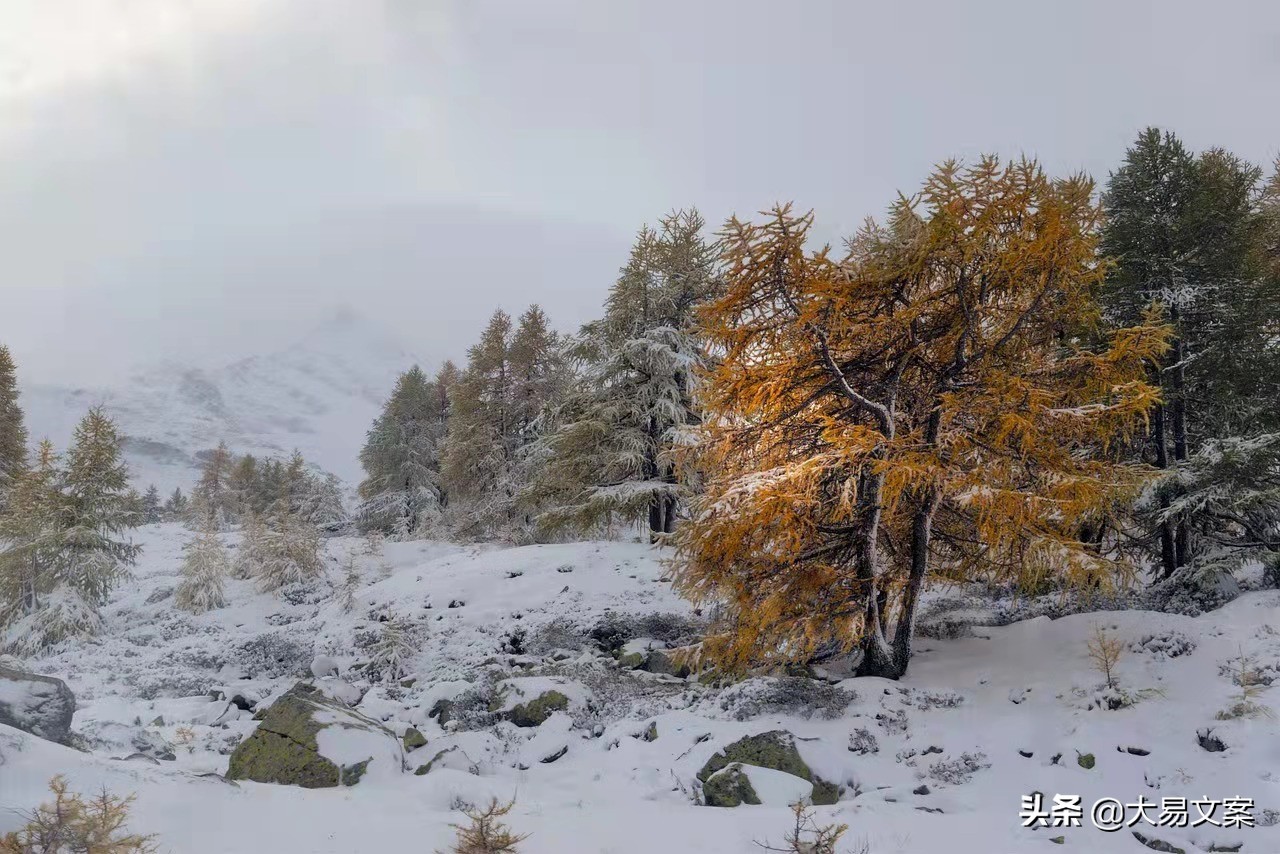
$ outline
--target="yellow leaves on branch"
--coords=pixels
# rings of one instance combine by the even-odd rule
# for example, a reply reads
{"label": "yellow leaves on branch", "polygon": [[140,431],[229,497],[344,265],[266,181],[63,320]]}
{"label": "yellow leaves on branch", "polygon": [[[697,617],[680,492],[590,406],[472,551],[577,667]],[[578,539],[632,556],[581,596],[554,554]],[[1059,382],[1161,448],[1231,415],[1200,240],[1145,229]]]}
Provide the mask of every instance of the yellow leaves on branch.
{"label": "yellow leaves on branch", "polygon": [[[717,653],[730,663],[799,655],[830,639],[854,644],[864,628],[863,602],[868,595],[898,597],[912,564],[912,525],[925,524],[932,533],[927,556],[928,569],[951,577],[1061,575],[1068,581],[1099,583],[1113,565],[1079,537],[1081,523],[1102,518],[1143,483],[1146,471],[1107,459],[1107,449],[1140,429],[1158,391],[1145,381],[1145,369],[1166,350],[1168,330],[1154,321],[1129,329],[1105,330],[1095,298],[1105,267],[1097,257],[1098,210],[1091,181],[1081,176],[1052,181],[1030,160],[1003,164],[991,156],[971,166],[942,164],[915,197],[898,199],[884,224],[869,222],[836,258],[828,246],[811,252],[807,245],[814,216],[778,206],[758,223],[729,220],[722,233],[724,272],[722,293],[702,310],[699,323],[714,359],[700,380],[706,416],[696,441],[682,451],[681,463],[699,471],[707,487],[679,544],[680,585],[695,597],[728,600],[731,614]],[[859,543],[875,542],[870,559]]]}

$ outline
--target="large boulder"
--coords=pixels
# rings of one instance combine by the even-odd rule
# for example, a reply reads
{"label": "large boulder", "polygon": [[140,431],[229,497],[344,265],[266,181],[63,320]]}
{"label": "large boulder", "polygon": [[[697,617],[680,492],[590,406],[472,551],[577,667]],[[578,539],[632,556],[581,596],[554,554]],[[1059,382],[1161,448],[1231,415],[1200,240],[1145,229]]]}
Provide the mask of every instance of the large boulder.
{"label": "large boulder", "polygon": [[[732,765],[751,766],[779,771],[813,784],[811,803],[820,805],[837,803],[839,796],[839,786],[823,780],[814,774],[800,756],[791,733],[779,730],[745,737],[727,746],[712,756],[698,773],[697,778],[704,786],[704,796],[708,805],[737,805],[725,802],[737,799],[738,803],[760,803],[745,796],[746,790],[752,787],[748,780],[744,787],[742,769],[717,780],[712,786],[715,799],[722,803],[713,803],[713,794],[707,792],[707,784],[716,773]],[[725,798],[718,797],[722,793],[728,793]]]}
{"label": "large boulder", "polygon": [[299,681],[265,711],[257,729],[235,749],[230,759],[226,778],[318,788],[354,785],[374,765],[397,774],[404,770],[404,760],[400,742],[392,732],[311,684]]}
{"label": "large boulder", "polygon": [[28,673],[11,667],[0,666],[0,723],[10,726],[51,741],[67,744],[70,740],[72,719],[76,704],[74,694],[62,680],[52,677]]}

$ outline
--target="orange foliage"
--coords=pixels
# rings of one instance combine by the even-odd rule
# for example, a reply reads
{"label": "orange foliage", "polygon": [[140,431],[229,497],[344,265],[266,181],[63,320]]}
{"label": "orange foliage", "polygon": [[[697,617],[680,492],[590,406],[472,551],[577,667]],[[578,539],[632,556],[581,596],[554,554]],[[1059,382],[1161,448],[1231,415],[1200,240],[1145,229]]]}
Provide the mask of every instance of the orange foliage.
{"label": "orange foliage", "polygon": [[[1001,163],[987,157],[971,167],[943,164],[914,199],[900,198],[885,225],[869,222],[837,260],[828,249],[805,251],[812,216],[777,207],[759,224],[730,220],[723,233],[724,291],[699,317],[714,362],[702,378],[704,426],[683,460],[704,477],[706,489],[679,541],[679,583],[689,596],[728,603],[726,633],[710,641],[708,650],[728,666],[802,658],[827,641],[864,645],[868,672],[897,676],[905,669],[917,596],[928,571],[955,577],[1064,575],[1069,581],[1100,583],[1117,567],[1077,537],[1081,522],[1100,517],[1140,486],[1147,471],[1104,458],[1108,445],[1140,427],[1158,392],[1144,380],[1144,367],[1167,349],[1167,329],[1156,324],[1104,332],[1094,296],[1104,274],[1095,254],[1099,213],[1088,178],[1049,180],[1034,162]],[[889,612],[896,612],[898,631],[888,642]]]}

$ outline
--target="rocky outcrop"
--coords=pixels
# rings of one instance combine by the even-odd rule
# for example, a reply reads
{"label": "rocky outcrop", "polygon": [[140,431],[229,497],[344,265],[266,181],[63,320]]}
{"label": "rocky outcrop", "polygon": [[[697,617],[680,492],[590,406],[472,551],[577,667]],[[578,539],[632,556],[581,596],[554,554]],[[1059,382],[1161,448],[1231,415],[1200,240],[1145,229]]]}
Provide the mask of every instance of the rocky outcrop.
{"label": "rocky outcrop", "polygon": [[74,695],[62,679],[29,673],[10,667],[0,666],[0,724],[7,725],[47,740],[65,744],[70,742],[72,719],[76,704]]}
{"label": "rocky outcrop", "polygon": [[379,723],[363,715],[312,685],[300,681],[266,710],[258,727],[232,754],[226,777],[232,779],[320,788],[353,785],[366,773],[372,763],[383,763],[397,772],[403,770],[403,755],[399,739]]}
{"label": "rocky outcrop", "polygon": [[[706,787],[714,775],[734,764],[771,769],[792,775],[813,784],[812,804],[820,805],[837,803],[839,796],[839,787],[816,776],[800,756],[791,733],[779,730],[745,737],[729,745],[711,757],[696,776],[704,788],[704,796],[708,805],[738,805],[725,803],[713,803]],[[716,800],[732,800],[736,795],[739,803],[759,803],[759,799],[753,800],[745,797],[746,790],[752,787],[748,779],[745,784],[737,778],[743,776],[740,769],[737,775],[731,774],[713,784]],[[722,793],[728,793],[724,798],[720,797]]]}
{"label": "rocky outcrop", "polygon": [[548,719],[554,712],[567,710],[569,703],[567,696],[555,690],[551,690],[543,693],[526,703],[516,705],[507,714],[507,719],[517,727],[535,727],[540,725]]}

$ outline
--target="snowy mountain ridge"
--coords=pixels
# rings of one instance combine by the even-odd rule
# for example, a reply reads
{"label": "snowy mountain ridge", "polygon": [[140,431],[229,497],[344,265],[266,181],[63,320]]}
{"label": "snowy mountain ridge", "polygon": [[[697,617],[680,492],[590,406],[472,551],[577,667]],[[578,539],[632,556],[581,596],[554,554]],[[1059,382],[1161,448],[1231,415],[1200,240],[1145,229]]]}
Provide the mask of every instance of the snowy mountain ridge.
{"label": "snowy mountain ridge", "polygon": [[92,389],[39,385],[23,389],[22,400],[33,442],[48,436],[60,450],[66,448],[75,425],[89,407],[101,404],[119,425],[134,482],[142,487],[151,482],[167,492],[180,485],[185,491],[197,476],[202,455],[224,440],[233,452],[279,456],[298,448],[309,460],[352,484],[361,477],[357,457],[365,432],[400,373],[420,360],[378,324],[347,308],[339,309],[290,346],[268,354],[250,356],[218,368],[204,369],[179,363],[162,364],[139,372],[117,387]]}

